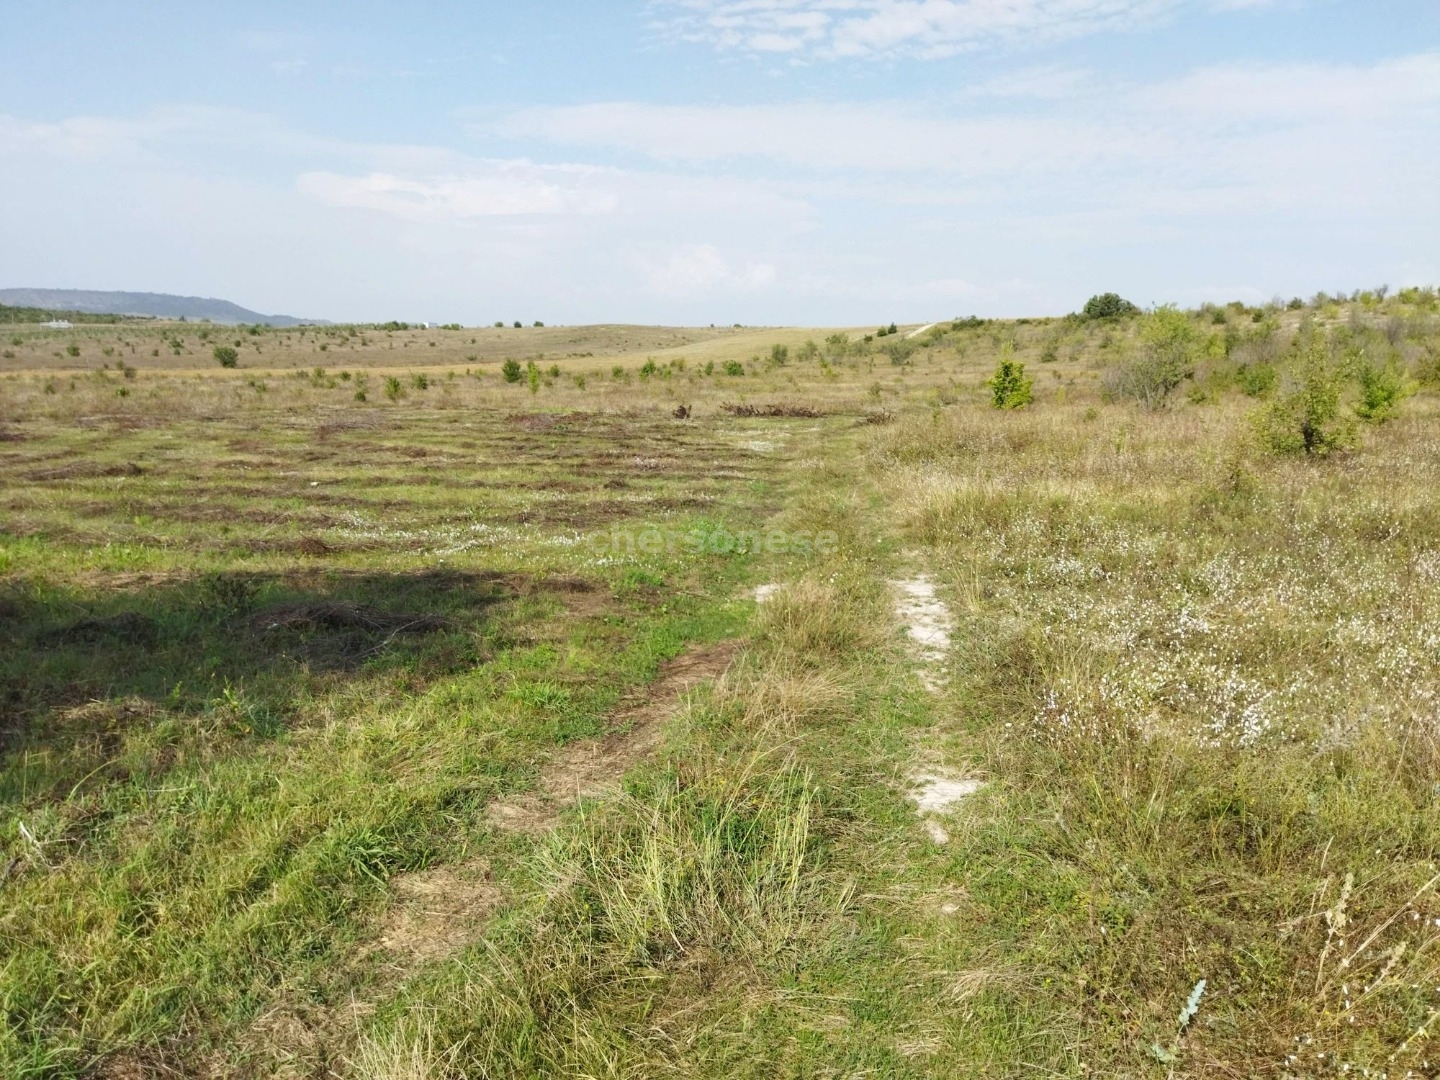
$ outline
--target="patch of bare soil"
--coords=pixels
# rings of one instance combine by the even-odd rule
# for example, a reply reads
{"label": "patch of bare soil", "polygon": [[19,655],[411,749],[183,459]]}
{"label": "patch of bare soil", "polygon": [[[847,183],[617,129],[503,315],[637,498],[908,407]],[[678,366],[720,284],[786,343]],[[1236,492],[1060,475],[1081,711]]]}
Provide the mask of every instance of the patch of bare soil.
{"label": "patch of bare soil", "polygon": [[533,432],[544,432],[563,424],[583,421],[589,418],[591,414],[581,411],[574,411],[567,413],[531,413],[513,414],[506,419],[523,430]]}
{"label": "patch of bare soil", "polygon": [[663,665],[659,678],[645,689],[645,697],[621,709],[612,720],[611,732],[599,740],[586,740],[565,746],[543,766],[537,790],[492,803],[486,812],[490,822],[503,831],[535,834],[555,826],[563,809],[581,798],[592,797],[613,789],[627,771],[647,756],[659,745],[662,722],[681,706],[684,694],[704,681],[719,677],[729,666],[739,648],[738,642],[730,641],[693,648]]}
{"label": "patch of bare soil", "polygon": [[434,631],[447,626],[446,620],[438,616],[421,613],[387,612],[344,601],[325,601],[276,605],[252,616],[252,627],[259,632],[287,629],[360,629],[370,631],[388,631],[392,633],[417,633]]}
{"label": "patch of bare soil", "polygon": [[184,1076],[182,1072],[157,1060],[147,1060],[129,1053],[123,1053],[108,1058],[99,1065],[93,1074],[94,1080],[161,1080],[161,1078],[178,1078]]}
{"label": "patch of bare soil", "polygon": [[395,877],[390,882],[394,898],[379,936],[380,945],[395,956],[399,963],[407,967],[452,956],[460,952],[476,935],[503,900],[503,891],[490,877],[488,864],[480,861],[458,867],[440,867]]}
{"label": "patch of bare soil", "polygon": [[78,462],[67,466],[34,471],[24,478],[30,481],[39,482],[73,479],[85,479],[105,477],[134,477],[142,475],[143,470],[133,462],[113,465],[101,465],[89,462]]}
{"label": "patch of bare soil", "polygon": [[48,643],[64,645],[73,644],[94,644],[110,640],[122,640],[141,645],[153,644],[158,630],[153,619],[136,612],[123,612],[109,616],[84,618],[44,633],[41,639]]}
{"label": "patch of bare soil", "polygon": [[825,415],[822,411],[809,406],[795,403],[749,404],[728,404],[721,404],[721,409],[729,415],[741,417],[778,418],[783,417],[818,418]]}

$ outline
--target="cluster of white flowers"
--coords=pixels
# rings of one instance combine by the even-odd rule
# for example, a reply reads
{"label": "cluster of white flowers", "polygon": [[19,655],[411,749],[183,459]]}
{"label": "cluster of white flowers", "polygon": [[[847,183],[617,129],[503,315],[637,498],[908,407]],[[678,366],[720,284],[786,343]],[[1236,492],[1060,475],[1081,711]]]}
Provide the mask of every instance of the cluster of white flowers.
{"label": "cluster of white flowers", "polygon": [[1190,554],[1198,540],[1158,530],[1142,536],[1130,525],[1107,530],[1093,519],[1057,532],[1041,514],[1023,514],[984,539],[979,557],[988,559],[1002,585],[998,599],[1026,621],[1038,621],[1059,652],[1089,657],[1077,674],[1061,677],[1034,716],[1035,727],[1074,731],[1087,727],[1084,715],[1094,709],[1141,727],[1187,731],[1204,744],[1256,749],[1271,740],[1305,739],[1332,744],[1369,726],[1433,712],[1440,671],[1440,605],[1396,600],[1416,593],[1404,575],[1418,572],[1418,561],[1401,562],[1392,551],[1348,544],[1301,522],[1286,527],[1293,543],[1266,548]]}

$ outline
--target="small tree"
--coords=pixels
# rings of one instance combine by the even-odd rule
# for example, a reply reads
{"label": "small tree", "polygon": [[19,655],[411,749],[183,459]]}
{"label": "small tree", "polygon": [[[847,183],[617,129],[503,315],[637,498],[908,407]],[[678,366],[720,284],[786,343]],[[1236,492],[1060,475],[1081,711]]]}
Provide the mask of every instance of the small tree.
{"label": "small tree", "polygon": [[541,374],[539,366],[532,360],[527,362],[526,369],[526,376],[528,388],[532,394],[537,393],[540,386]]}
{"label": "small tree", "polygon": [[1137,306],[1113,292],[1092,296],[1086,303],[1083,310],[1084,317],[1091,319],[1107,319],[1136,314],[1140,311]]}
{"label": "small tree", "polygon": [[992,406],[999,409],[1021,409],[1033,401],[1033,380],[1026,377],[1023,364],[1006,357],[1001,359],[998,367],[987,384],[992,392]]}
{"label": "small tree", "polygon": [[789,355],[789,351],[786,345],[777,343],[772,346],[770,358],[772,364],[778,366],[783,366],[788,363]]}
{"label": "small tree", "polygon": [[1145,317],[1140,329],[1141,347],[1138,354],[1124,358],[1107,370],[1104,377],[1105,388],[1112,396],[1133,399],[1149,411],[1161,408],[1174,390],[1194,374],[1196,362],[1203,348],[1199,333],[1187,315],[1172,307],[1163,307]]}
{"label": "small tree", "polygon": [[1407,378],[1403,369],[1393,361],[1382,366],[1361,362],[1356,375],[1361,395],[1354,407],[1356,415],[1365,423],[1378,424],[1394,415],[1403,399],[1414,392],[1414,388]]}
{"label": "small tree", "polygon": [[1257,414],[1256,421],[1261,440],[1274,452],[1281,454],[1304,454],[1315,457],[1325,457],[1335,451],[1350,448],[1357,444],[1354,423],[1341,416],[1340,402],[1343,380],[1342,373],[1330,357],[1325,343],[1316,338],[1304,343],[1289,375],[1288,385],[1276,399]]}
{"label": "small tree", "polygon": [[213,351],[214,358],[223,368],[236,368],[239,355],[235,347],[221,345],[215,347]]}
{"label": "small tree", "polygon": [[508,358],[503,362],[501,370],[504,380],[508,383],[517,383],[521,380],[522,374],[522,367],[518,360],[512,358]]}

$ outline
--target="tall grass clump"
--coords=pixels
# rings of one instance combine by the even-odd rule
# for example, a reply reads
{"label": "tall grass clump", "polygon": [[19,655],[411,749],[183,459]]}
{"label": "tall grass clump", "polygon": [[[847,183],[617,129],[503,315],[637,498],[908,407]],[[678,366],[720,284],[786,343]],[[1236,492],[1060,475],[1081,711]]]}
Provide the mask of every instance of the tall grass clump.
{"label": "tall grass clump", "polygon": [[[535,905],[496,929],[449,983],[433,984],[411,1014],[434,1016],[435,1035],[454,1054],[433,1076],[643,1075],[705,1054],[699,1044],[723,1042],[730,1021],[784,1007],[780,982],[797,949],[813,948],[848,904],[848,894],[825,878],[824,810],[813,782],[802,768],[751,762],[704,762],[648,773],[621,798],[599,805],[537,852],[533,864]],[[381,1029],[364,1052],[371,1061],[437,1059],[418,1035],[400,1038]]]}
{"label": "tall grass clump", "polygon": [[875,645],[882,639],[877,628],[884,625],[883,618],[875,609],[872,589],[859,581],[806,577],[777,591],[761,608],[757,621],[759,639],[781,653],[810,663],[841,657]]}

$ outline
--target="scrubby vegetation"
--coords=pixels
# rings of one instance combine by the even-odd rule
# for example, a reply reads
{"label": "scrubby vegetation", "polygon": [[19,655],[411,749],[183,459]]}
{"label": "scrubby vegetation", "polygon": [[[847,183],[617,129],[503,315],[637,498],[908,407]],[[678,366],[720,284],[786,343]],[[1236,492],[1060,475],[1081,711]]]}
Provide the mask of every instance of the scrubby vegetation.
{"label": "scrubby vegetation", "polygon": [[[176,325],[77,327],[59,342],[16,326],[0,380],[0,705],[5,755],[0,780],[0,1076],[90,1080],[172,1075],[417,1080],[549,1076],[1428,1076],[1436,1070],[1427,1034],[1439,1016],[1440,847],[1440,455],[1435,292],[1372,290],[1300,303],[941,323],[916,336],[819,330],[324,327],[246,332]],[[917,784],[949,776],[963,797],[917,814]],[[918,597],[932,608],[929,632],[906,637]]]}

